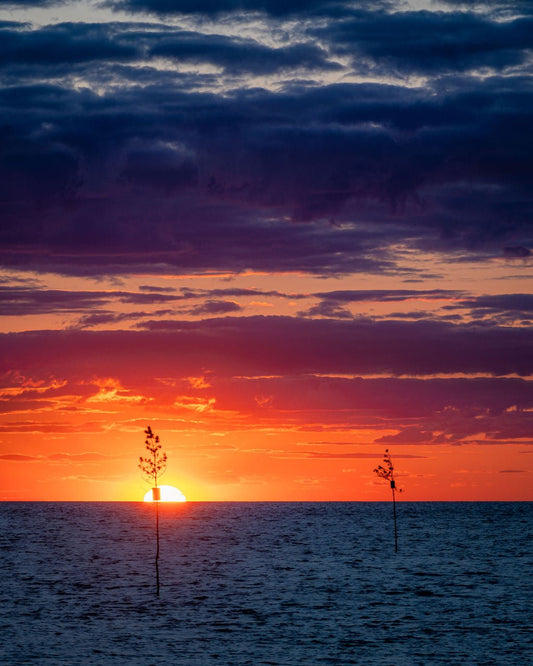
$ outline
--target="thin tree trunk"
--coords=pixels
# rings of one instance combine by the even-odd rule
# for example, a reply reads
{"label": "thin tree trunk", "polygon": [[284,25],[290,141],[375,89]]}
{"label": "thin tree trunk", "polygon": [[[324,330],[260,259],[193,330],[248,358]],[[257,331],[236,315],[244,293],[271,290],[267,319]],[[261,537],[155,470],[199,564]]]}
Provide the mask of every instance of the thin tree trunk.
{"label": "thin tree trunk", "polygon": [[395,485],[393,480],[391,484],[393,503],[394,530],[395,544],[395,552],[398,552],[398,544],[397,521],[396,515],[395,492]]}
{"label": "thin tree trunk", "polygon": [[160,593],[159,565],[159,553],[160,549],[159,542],[159,511],[158,509],[159,503],[156,501],[156,553],[155,559],[156,579],[156,593],[158,597]]}

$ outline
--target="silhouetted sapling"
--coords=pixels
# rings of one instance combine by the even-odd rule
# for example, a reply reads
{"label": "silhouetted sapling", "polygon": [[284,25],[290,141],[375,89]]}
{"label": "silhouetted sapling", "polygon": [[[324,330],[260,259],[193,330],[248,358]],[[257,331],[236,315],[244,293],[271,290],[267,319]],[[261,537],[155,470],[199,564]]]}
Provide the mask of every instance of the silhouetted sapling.
{"label": "silhouetted sapling", "polygon": [[145,447],[150,455],[144,458],[140,457],[138,466],[142,473],[145,480],[152,485],[152,498],[155,505],[156,513],[156,554],[155,558],[156,578],[156,594],[159,596],[160,587],[158,562],[160,549],[159,542],[159,514],[160,490],[158,486],[158,478],[163,475],[166,470],[167,456],[162,450],[162,446],[159,442],[159,436],[155,435],[149,425],[144,432],[146,436],[145,443]]}
{"label": "silhouetted sapling", "polygon": [[378,465],[378,467],[373,470],[379,477],[389,481],[392,493],[393,509],[394,525],[395,547],[395,552],[398,552],[398,543],[397,522],[395,501],[396,485],[394,478],[394,468],[388,448],[387,450],[386,448],[383,460],[385,465]]}

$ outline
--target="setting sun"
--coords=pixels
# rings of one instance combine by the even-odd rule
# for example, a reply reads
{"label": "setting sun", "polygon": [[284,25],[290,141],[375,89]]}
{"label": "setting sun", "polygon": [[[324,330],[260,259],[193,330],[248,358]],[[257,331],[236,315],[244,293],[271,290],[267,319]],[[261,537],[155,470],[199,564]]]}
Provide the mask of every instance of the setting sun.
{"label": "setting sun", "polygon": [[[165,502],[183,502],[187,501],[185,495],[177,488],[172,486],[166,485],[158,486],[161,494],[161,499],[158,501]],[[152,488],[144,495],[144,502],[153,502],[152,493]]]}

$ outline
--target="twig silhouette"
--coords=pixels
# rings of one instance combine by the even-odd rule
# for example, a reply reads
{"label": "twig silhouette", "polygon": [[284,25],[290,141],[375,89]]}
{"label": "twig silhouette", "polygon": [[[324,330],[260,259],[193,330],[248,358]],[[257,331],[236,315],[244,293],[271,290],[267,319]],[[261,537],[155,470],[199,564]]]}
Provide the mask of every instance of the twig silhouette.
{"label": "twig silhouette", "polygon": [[377,476],[390,482],[390,487],[392,492],[393,510],[394,525],[395,547],[395,552],[398,552],[398,539],[397,524],[396,507],[395,494],[397,489],[394,477],[394,468],[388,448],[387,450],[386,448],[383,460],[384,465],[378,465],[378,467],[373,470],[377,475]]}
{"label": "twig silhouette", "polygon": [[159,503],[161,498],[158,483],[159,477],[163,475],[166,470],[167,456],[159,442],[159,436],[154,434],[149,424],[144,432],[146,436],[145,447],[150,455],[144,458],[140,457],[138,466],[142,473],[143,477],[148,483],[152,484],[152,498],[154,502],[156,511],[156,554],[155,558],[156,580],[156,593],[158,597],[160,593],[159,562],[160,547],[159,530]]}

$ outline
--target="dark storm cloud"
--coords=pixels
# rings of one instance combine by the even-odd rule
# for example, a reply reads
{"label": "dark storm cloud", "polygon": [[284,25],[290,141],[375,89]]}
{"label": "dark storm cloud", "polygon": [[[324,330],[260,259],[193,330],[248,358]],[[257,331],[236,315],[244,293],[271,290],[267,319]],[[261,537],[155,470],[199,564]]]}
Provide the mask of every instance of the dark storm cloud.
{"label": "dark storm cloud", "polygon": [[[205,34],[177,29],[171,30],[163,25],[155,25],[148,30],[146,26],[131,24],[100,24],[66,23],[34,29],[25,24],[11,23],[0,24],[0,67],[18,66],[18,75],[31,77],[31,69],[21,69],[21,65],[31,65],[38,68],[46,67],[43,75],[54,74],[53,66],[87,64],[94,60],[107,64],[159,57],[170,58],[180,62],[209,63],[233,72],[244,72],[259,75],[296,68],[339,70],[342,65],[329,61],[327,51],[310,42],[274,47],[264,45],[250,38],[246,39],[216,34]],[[58,69],[57,74],[65,74],[65,69]]]}
{"label": "dark storm cloud", "polygon": [[[528,260],[533,206],[531,196],[533,139],[531,132],[533,92],[526,66],[519,66],[530,32],[524,18],[500,23],[483,14],[393,13],[376,8],[327,19],[319,46],[303,27],[299,40],[274,48],[248,37],[188,32],[161,24],[64,24],[41,28],[4,29],[0,58],[7,84],[0,92],[0,212],[2,219],[0,259],[5,265],[80,274],[118,273],[129,268],[151,272],[169,270],[227,270],[306,271],[322,274],[368,271],[395,273],[393,247],[407,241],[412,247],[435,251],[476,253],[480,258],[498,256]],[[311,67],[328,71],[332,50],[355,45],[366,58],[393,59],[403,76],[415,69],[430,76],[422,87],[373,83],[327,84],[293,80],[285,68]],[[251,86],[248,80],[165,69],[153,62],[157,53],[177,63],[199,59],[232,75],[284,72],[284,79],[272,90]],[[469,67],[482,61],[494,70],[483,78],[463,74],[439,78],[436,71],[453,69],[458,61]],[[420,31],[420,40],[395,39],[404,29]],[[516,66],[512,73],[504,70],[511,60]],[[287,4],[287,12],[302,6]]]}
{"label": "dark storm cloud", "polygon": [[157,144],[152,146],[148,145],[133,148],[126,157],[120,176],[121,182],[127,182],[130,188],[137,187],[155,192],[159,191],[164,195],[170,195],[176,193],[185,188],[193,187],[197,184],[198,178],[197,167],[192,160],[178,151]]}
{"label": "dark storm cloud", "polygon": [[218,35],[201,35],[197,33],[179,32],[173,36],[159,39],[157,44],[150,49],[153,56],[164,56],[174,58],[181,62],[211,62],[234,72],[249,72],[257,75],[274,73],[278,70],[299,67],[337,70],[341,68],[339,64],[328,61],[326,51],[312,44],[297,44],[273,49],[262,45],[252,40],[237,39]]}
{"label": "dark storm cloud", "polygon": [[[198,0],[120,0],[105,3],[112,8],[126,9],[133,12],[138,11],[162,14],[197,14],[216,15],[235,12],[264,12],[273,16],[281,16],[293,14],[305,14],[312,13],[338,15],[343,15],[346,11],[345,7],[346,3],[334,0]],[[360,4],[364,6],[368,4],[375,6],[387,6],[391,4],[385,0],[376,0],[369,2],[361,0]]]}
{"label": "dark storm cloud", "polygon": [[388,71],[396,69],[403,72],[431,73],[435,72],[462,71],[484,67],[504,68],[524,63],[532,43],[533,21],[529,18],[518,18],[512,21],[498,22],[473,13],[446,13],[423,11],[413,12],[379,13],[375,11],[363,12],[354,12],[354,18],[317,31],[316,35],[325,37],[333,43],[336,52],[370,59],[369,66]]}
{"label": "dark storm cloud", "polygon": [[[29,27],[29,25],[28,24],[24,24],[17,21],[8,21],[0,20],[0,31],[4,30],[5,29],[19,29],[23,27]],[[0,1],[0,9],[2,4]]]}
{"label": "dark storm cloud", "polygon": [[15,65],[56,65],[62,63],[77,63],[90,61],[123,60],[130,60],[139,55],[139,51],[134,45],[121,43],[114,30],[102,25],[65,23],[35,30],[24,29],[18,30],[3,28],[0,32],[0,67],[10,64]]}

